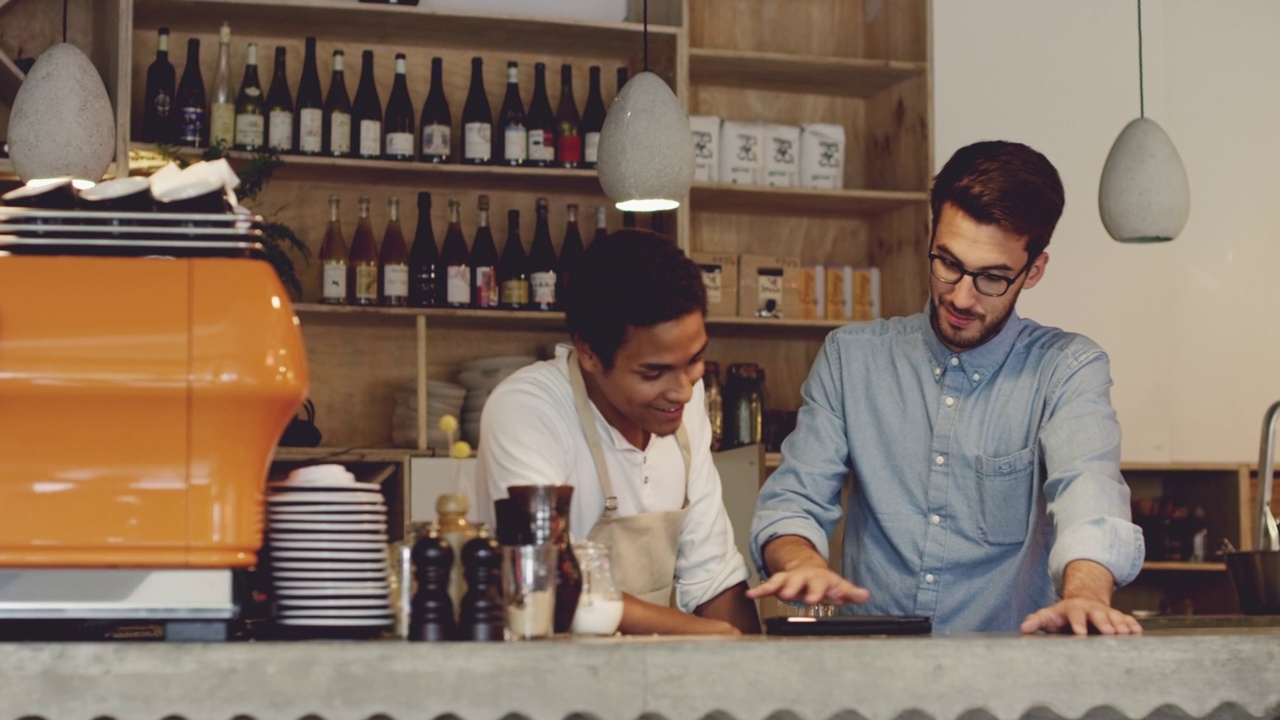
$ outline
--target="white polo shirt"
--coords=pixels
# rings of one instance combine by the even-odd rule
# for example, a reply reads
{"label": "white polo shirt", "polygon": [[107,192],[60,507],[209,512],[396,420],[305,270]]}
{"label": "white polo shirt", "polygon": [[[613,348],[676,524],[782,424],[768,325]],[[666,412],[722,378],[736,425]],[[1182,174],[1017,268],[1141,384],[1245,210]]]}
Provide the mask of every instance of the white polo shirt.
{"label": "white polo shirt", "polygon": [[[484,406],[475,478],[475,506],[479,515],[492,521],[492,499],[506,497],[506,486],[530,484],[567,484],[574,487],[570,517],[570,534],[574,540],[584,539],[604,511],[604,496],[576,409],[568,375],[569,345],[559,345],[555,358],[519,370],[495,388]],[[733,531],[722,500],[721,482],[710,452],[711,431],[701,381],[682,414],[691,444],[689,507],[681,531],[675,574],[677,608],[688,613],[748,577],[747,567],[735,544]],[[608,423],[593,403],[592,408],[617,500],[619,517],[648,512],[679,510],[683,506],[685,489],[684,464],[675,436],[652,436],[645,450],[636,448]],[[626,563],[626,558],[613,557],[614,565]]]}

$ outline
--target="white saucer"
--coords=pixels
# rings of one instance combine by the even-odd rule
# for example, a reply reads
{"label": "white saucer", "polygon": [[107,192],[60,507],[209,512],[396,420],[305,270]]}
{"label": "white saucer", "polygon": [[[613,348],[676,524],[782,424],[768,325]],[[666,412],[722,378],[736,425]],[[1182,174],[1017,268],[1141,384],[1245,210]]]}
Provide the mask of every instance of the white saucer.
{"label": "white saucer", "polygon": [[323,522],[315,521],[279,521],[270,523],[270,529],[273,533],[279,531],[298,531],[312,533],[325,533],[340,532],[363,533],[375,532],[382,533],[386,531],[386,522],[332,522],[332,516],[327,516]]}
{"label": "white saucer", "polygon": [[392,618],[392,613],[389,607],[381,608],[372,608],[329,609],[319,608],[308,608],[282,609],[277,612],[277,616],[287,618],[300,616],[313,617],[346,618]]}
{"label": "white saucer", "polygon": [[[331,541],[327,542],[313,541],[274,540],[268,542],[269,547],[274,551],[281,550],[310,550],[323,552],[328,551],[359,551],[363,550],[374,551],[386,550],[387,544],[382,542],[357,542]],[[274,552],[277,557],[282,556],[280,552]]]}
{"label": "white saucer", "polygon": [[295,560],[288,560],[283,562],[274,562],[273,567],[284,571],[339,572],[380,572],[385,574],[388,570],[385,561],[335,562]]}
{"label": "white saucer", "polygon": [[[279,522],[293,523],[298,522],[315,522],[341,524],[380,523],[386,523],[386,511],[354,513],[307,513],[299,512],[295,513],[273,512],[268,515],[268,525],[273,526]],[[384,525],[381,529],[385,529]]]}
{"label": "white saucer", "polygon": [[276,620],[277,624],[290,626],[339,627],[365,627],[388,626],[393,622],[391,617],[375,619],[352,618],[346,619],[318,617],[304,617],[281,617]]}
{"label": "white saucer", "polygon": [[378,551],[362,551],[340,552],[320,550],[280,550],[271,552],[273,559],[301,559],[323,561],[345,562],[352,561],[370,561],[385,560],[386,553]]}
{"label": "white saucer", "polygon": [[313,533],[291,532],[268,532],[268,541],[274,543],[278,541],[291,542],[317,542],[321,543],[328,542],[375,542],[385,546],[389,544],[388,536],[384,533]]}
{"label": "white saucer", "polygon": [[290,580],[285,580],[274,582],[274,586],[281,591],[295,592],[302,591],[328,591],[336,589],[350,591],[387,592],[390,588],[390,583],[385,580],[379,581],[366,581],[354,580],[350,581]]}
{"label": "white saucer", "polygon": [[278,505],[271,508],[271,512],[276,513],[298,512],[319,513],[335,513],[386,512],[386,503],[379,502],[370,504],[366,503],[310,504],[304,504]]}
{"label": "white saucer", "polygon": [[280,607],[292,609],[297,608],[363,608],[385,610],[389,608],[389,597],[379,598],[341,598],[319,599],[282,599],[276,601]]}
{"label": "white saucer", "polygon": [[387,569],[371,570],[349,570],[337,571],[315,570],[273,570],[271,574],[273,579],[337,582],[387,582],[388,574]]}
{"label": "white saucer", "polygon": [[324,588],[280,588],[278,583],[276,593],[279,598],[335,597],[361,597],[366,596],[382,598],[385,603],[390,594],[389,587],[385,589],[350,589],[338,588],[334,589]]}
{"label": "white saucer", "polygon": [[273,505],[290,504],[345,503],[360,504],[379,504],[383,502],[381,494],[377,493],[355,492],[289,492],[268,495],[267,499],[268,503]]}

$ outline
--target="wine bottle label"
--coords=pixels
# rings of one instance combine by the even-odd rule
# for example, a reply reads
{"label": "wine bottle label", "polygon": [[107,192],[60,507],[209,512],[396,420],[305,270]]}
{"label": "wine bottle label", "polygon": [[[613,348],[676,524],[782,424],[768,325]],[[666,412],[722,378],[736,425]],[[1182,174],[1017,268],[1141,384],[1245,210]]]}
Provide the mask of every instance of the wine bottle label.
{"label": "wine bottle label", "polygon": [[584,139],[584,157],[586,163],[598,163],[598,149],[600,137],[600,132],[590,132],[585,134]]}
{"label": "wine bottle label", "polygon": [[299,132],[298,143],[300,151],[306,153],[318,153],[322,151],[322,139],[323,111],[318,108],[304,108],[299,111]]}
{"label": "wine bottle label", "polygon": [[482,308],[492,308],[497,307],[499,299],[499,290],[496,278],[496,272],[494,266],[483,266],[474,268],[475,276],[475,297],[474,306]]}
{"label": "wine bottle label", "polygon": [[153,104],[157,117],[164,119],[169,117],[172,107],[172,96],[160,89],[153,100]]}
{"label": "wine bottle label", "polygon": [[330,114],[330,151],[335,154],[348,154],[351,149],[350,139],[351,127],[351,114],[335,111]]}
{"label": "wine bottle label", "polygon": [[235,109],[232,103],[214,103],[211,108],[210,117],[210,144],[215,145],[220,141],[229,146],[234,143],[235,117]]}
{"label": "wine bottle label", "polygon": [[387,299],[408,297],[409,271],[407,265],[386,265],[383,270],[383,297]]}
{"label": "wine bottle label", "polygon": [[529,281],[525,279],[515,279],[502,282],[501,289],[501,303],[505,305],[517,305],[522,306],[528,304],[529,300]]}
{"label": "wine bottle label", "polygon": [[504,130],[504,159],[508,161],[524,161],[527,156],[527,132],[525,127],[518,125],[509,125]]}
{"label": "wine bottle label", "polygon": [[376,157],[381,155],[382,138],[381,134],[382,126],[381,121],[361,119],[359,129],[359,142],[358,153],[362,156]]}
{"label": "wine bottle label", "polygon": [[237,114],[235,122],[235,145],[243,147],[256,148],[264,145],[264,118],[258,114]]}
{"label": "wine bottle label", "polygon": [[469,304],[471,299],[471,270],[469,266],[463,265],[449,265],[447,269],[447,288],[446,299],[449,304]]}
{"label": "wine bottle label", "polygon": [[378,265],[359,265],[354,268],[355,279],[354,296],[357,301],[371,303],[377,301],[378,285]]}
{"label": "wine bottle label", "polygon": [[270,112],[268,135],[271,147],[280,150],[291,150],[293,143],[293,112],[274,110]]}
{"label": "wine bottle label", "polygon": [[562,135],[557,138],[556,151],[556,162],[567,164],[571,163],[575,164],[581,162],[582,158],[582,138],[577,135]]}
{"label": "wine bottle label", "polygon": [[556,300],[556,274],[553,270],[545,272],[536,272],[531,274],[530,278],[532,301],[537,304],[554,304]]}
{"label": "wine bottle label", "polygon": [[179,139],[183,144],[192,145],[199,145],[203,137],[206,119],[204,108],[196,107],[184,107],[179,109],[180,130]]}
{"label": "wine bottle label", "polygon": [[386,155],[391,156],[408,157],[412,158],[414,151],[414,137],[413,133],[386,133]]}
{"label": "wine bottle label", "polygon": [[450,129],[448,125],[432,124],[422,128],[422,155],[428,157],[447,157],[450,153]]}
{"label": "wine bottle label", "polygon": [[492,129],[490,123],[477,122],[465,123],[464,130],[464,159],[473,160],[489,160],[491,156]]}
{"label": "wine bottle label", "polygon": [[527,159],[533,161],[541,161],[550,162],[554,160],[554,142],[549,131],[541,130],[534,130],[527,133],[528,143],[528,150]]}
{"label": "wine bottle label", "polygon": [[337,262],[326,262],[323,267],[322,290],[324,300],[330,302],[345,302],[347,298],[347,267],[345,263]]}

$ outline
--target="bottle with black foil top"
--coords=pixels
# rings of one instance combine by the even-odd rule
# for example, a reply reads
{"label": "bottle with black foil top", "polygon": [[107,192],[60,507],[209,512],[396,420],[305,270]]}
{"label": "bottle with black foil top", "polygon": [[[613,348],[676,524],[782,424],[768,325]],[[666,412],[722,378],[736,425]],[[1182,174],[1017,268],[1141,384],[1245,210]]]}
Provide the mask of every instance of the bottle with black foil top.
{"label": "bottle with black foil top", "polygon": [[450,574],[453,564],[454,554],[450,543],[441,536],[438,525],[432,523],[427,532],[414,545],[412,552],[416,590],[413,595],[409,639],[416,641],[443,641],[455,639],[457,628],[454,617],[453,604],[448,592]]}
{"label": "bottle with black foil top", "polygon": [[480,524],[477,537],[467,542],[462,549],[462,560],[468,589],[461,602],[457,639],[486,642],[504,640],[505,620],[500,570],[502,562],[501,546],[490,536],[486,526]]}

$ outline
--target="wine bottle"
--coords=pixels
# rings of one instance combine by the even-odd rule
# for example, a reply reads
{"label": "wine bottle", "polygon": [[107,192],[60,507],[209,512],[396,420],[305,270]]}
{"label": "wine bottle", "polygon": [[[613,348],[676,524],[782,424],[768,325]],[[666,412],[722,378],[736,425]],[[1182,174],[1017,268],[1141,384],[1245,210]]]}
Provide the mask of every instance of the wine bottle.
{"label": "wine bottle", "polygon": [[348,258],[348,282],[350,303],[357,305],[374,305],[378,303],[379,269],[378,252],[372,230],[370,218],[370,200],[368,196],[360,196],[358,200],[359,210],[359,218]]}
{"label": "wine bottle", "polygon": [[582,139],[580,133],[580,118],[574,98],[572,86],[572,67],[565,63],[561,69],[561,91],[556,120],[556,165],[565,168],[577,168],[582,160]]}
{"label": "wine bottle", "polygon": [[451,199],[448,204],[449,210],[449,222],[441,253],[441,263],[445,268],[445,278],[446,286],[444,296],[445,306],[456,308],[470,307],[473,295],[470,257],[460,222],[460,202]]}
{"label": "wine bottle", "polygon": [[431,214],[431,193],[419,191],[417,204],[418,208],[417,226],[409,259],[409,286],[408,305],[415,307],[432,307],[445,304],[441,301],[440,292],[445,274],[441,269],[440,256],[434,236]]}
{"label": "wine bottle", "polygon": [[480,195],[478,203],[479,222],[475,238],[472,244],[470,261],[472,285],[472,307],[487,309],[497,308],[499,301],[499,291],[497,275],[497,267],[499,259],[489,225],[489,195]]}
{"label": "wine bottle", "polygon": [[616,71],[616,79],[615,98],[621,91],[625,85],[628,79],[628,68],[625,66],[619,66]]}
{"label": "wine bottle", "polygon": [[263,146],[265,141],[265,126],[262,101],[262,94],[258,74],[257,55],[258,47],[257,43],[249,43],[247,49],[246,66],[237,98],[234,140],[234,147],[241,150],[255,150]]}
{"label": "wine bottle", "polygon": [[551,110],[546,90],[544,63],[535,63],[534,91],[526,118],[528,149],[526,155],[526,164],[537,167],[547,167],[553,163],[555,155],[555,142],[554,137],[555,119]]}
{"label": "wine bottle", "polygon": [[[583,253],[583,243],[577,221],[577,205],[569,205],[569,220],[561,247],[560,262],[560,272],[557,278],[557,301],[561,309],[569,291],[576,265]],[[603,212],[598,212],[598,216],[602,216]],[[604,209],[602,205],[600,211]]]}
{"label": "wine bottle", "polygon": [[173,138],[173,109],[175,89],[175,71],[169,59],[169,28],[160,27],[157,34],[157,50],[155,59],[148,68],[141,138],[144,142],[170,143]]}
{"label": "wine bottle", "polygon": [[596,168],[600,135],[606,113],[601,94],[600,83],[601,67],[592,65],[589,69],[590,84],[588,96],[584,110],[581,127],[581,132],[583,139],[583,167]]}
{"label": "wine bottle", "polygon": [[331,80],[325,102],[324,111],[324,122],[322,130],[322,153],[339,158],[351,155],[351,105],[345,85],[344,54],[342,50],[335,50],[333,54]]}
{"label": "wine bottle", "polygon": [[175,103],[177,110],[177,144],[186,146],[203,147],[207,145],[208,134],[206,93],[199,63],[200,40],[196,38],[189,38],[187,56],[183,74],[175,95]]}
{"label": "wine bottle", "polygon": [[498,268],[498,276],[500,287],[500,308],[512,310],[523,310],[528,306],[530,291],[529,262],[519,233],[520,213],[514,209],[508,211],[508,233],[501,259]]}
{"label": "wine bottle", "polygon": [[432,61],[431,86],[422,110],[421,123],[421,150],[419,158],[422,162],[446,163],[451,161],[451,114],[444,91],[442,76],[442,59],[436,56]]}
{"label": "wine bottle", "polygon": [[268,146],[281,152],[292,152],[294,148],[294,108],[286,71],[286,49],[282,46],[276,46],[275,51],[273,79],[267,96]]}
{"label": "wine bottle", "polygon": [[[534,238],[529,257],[530,309],[546,311],[555,309],[557,304],[558,267],[557,258],[550,234],[548,216],[548,200],[544,197],[539,197],[536,202],[536,218]],[[569,205],[569,222],[576,227],[576,205]]]}
{"label": "wine bottle", "polygon": [[499,136],[495,138],[494,156],[498,164],[516,166],[524,164],[527,152],[527,133],[524,107],[520,97],[518,81],[518,64],[513,61],[507,63],[507,82],[505,95],[498,118]]}
{"label": "wine bottle", "polygon": [[492,150],[492,116],[487,95],[484,89],[482,59],[476,56],[472,61],[472,71],[470,88],[464,107],[462,120],[464,132],[463,163],[484,164],[490,162]]}
{"label": "wine bottle", "polygon": [[231,33],[229,23],[223,22],[219,32],[219,48],[218,61],[209,101],[210,113],[210,146],[221,146],[225,149],[231,148],[234,143],[235,113],[235,100],[230,89],[230,47]]}
{"label": "wine bottle", "polygon": [[608,235],[607,222],[607,206],[602,205],[597,207],[596,212],[596,224],[592,240],[594,242]]}
{"label": "wine bottle", "polygon": [[340,198],[332,194],[329,198],[329,219],[319,257],[322,267],[322,302],[328,304],[346,304],[348,300],[347,285],[348,267],[347,263],[348,251],[340,225],[339,212]]}
{"label": "wine bottle", "polygon": [[382,108],[375,81],[373,63],[373,52],[368,49],[362,52],[362,70],[352,110],[352,134],[351,147],[358,157],[372,159],[380,158],[382,151]]}
{"label": "wine bottle", "polygon": [[297,152],[306,155],[319,155],[323,150],[324,103],[321,92],[316,59],[316,38],[308,35],[305,40],[304,64],[299,84],[294,123],[294,134]]}
{"label": "wine bottle", "polygon": [[395,75],[385,114],[385,140],[384,157],[391,160],[408,161],[414,160],[415,146],[415,124],[414,109],[408,92],[406,74],[406,59],[403,53],[395,55]]}
{"label": "wine bottle", "polygon": [[399,217],[399,197],[389,197],[388,202],[388,221],[382,243],[379,259],[381,280],[380,285],[380,304],[388,306],[404,306],[408,305],[409,285],[409,254],[404,238]]}
{"label": "wine bottle", "polygon": [[625,211],[622,213],[623,219],[623,228],[636,228],[636,216],[634,212],[629,211]]}

